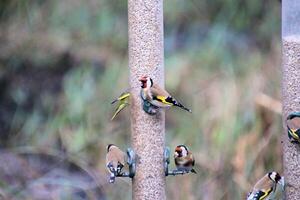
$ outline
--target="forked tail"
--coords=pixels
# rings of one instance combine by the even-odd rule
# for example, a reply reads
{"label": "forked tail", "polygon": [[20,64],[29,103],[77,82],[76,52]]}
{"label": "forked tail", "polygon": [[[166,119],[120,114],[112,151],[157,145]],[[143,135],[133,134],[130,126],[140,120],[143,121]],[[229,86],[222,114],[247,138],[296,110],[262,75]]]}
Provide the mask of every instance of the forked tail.
{"label": "forked tail", "polygon": [[180,103],[175,100],[174,103],[174,105],[183,109],[191,113],[192,113],[191,109],[189,109],[184,106]]}

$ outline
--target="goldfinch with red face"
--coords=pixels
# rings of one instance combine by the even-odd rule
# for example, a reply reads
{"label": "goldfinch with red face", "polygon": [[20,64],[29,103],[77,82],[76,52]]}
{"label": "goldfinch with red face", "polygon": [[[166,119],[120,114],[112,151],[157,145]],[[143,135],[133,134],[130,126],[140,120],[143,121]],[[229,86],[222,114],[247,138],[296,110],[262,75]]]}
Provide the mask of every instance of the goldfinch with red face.
{"label": "goldfinch with red face", "polygon": [[175,99],[165,90],[161,88],[156,84],[155,84],[151,78],[147,76],[144,76],[139,79],[139,80],[142,84],[141,86],[142,90],[141,92],[141,96],[143,100],[146,100],[151,104],[155,106],[160,108],[164,108],[168,107],[175,106],[179,107],[189,112],[191,112],[191,110],[187,108],[180,103]]}
{"label": "goldfinch with red face", "polygon": [[274,172],[270,172],[263,177],[255,184],[253,189],[248,195],[247,200],[267,200],[272,198],[275,194],[277,183],[281,185],[283,190],[284,186],[284,179],[278,173],[273,171]]}
{"label": "goldfinch with red face", "polygon": [[107,147],[106,164],[106,166],[110,174],[110,177],[109,182],[114,184],[115,178],[117,175],[121,175],[122,168],[124,167],[125,163],[125,153],[118,148],[118,147],[113,144],[109,144]]}
{"label": "goldfinch with red face", "polygon": [[175,149],[174,155],[174,159],[177,170],[182,171],[188,172],[192,172],[196,174],[196,172],[193,168],[195,164],[195,160],[192,154],[185,145],[178,145]]}

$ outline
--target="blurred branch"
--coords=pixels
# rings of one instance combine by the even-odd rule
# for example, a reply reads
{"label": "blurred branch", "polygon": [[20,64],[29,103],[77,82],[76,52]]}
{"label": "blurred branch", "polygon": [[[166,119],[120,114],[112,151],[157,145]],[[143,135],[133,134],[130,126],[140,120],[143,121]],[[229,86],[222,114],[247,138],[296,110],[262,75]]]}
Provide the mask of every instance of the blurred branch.
{"label": "blurred branch", "polygon": [[276,100],[273,98],[263,93],[259,93],[256,97],[255,99],[255,103],[260,106],[272,111],[278,114],[282,114],[282,105],[280,101]]}
{"label": "blurred branch", "polygon": [[61,161],[59,162],[67,161],[73,164],[74,164],[90,176],[94,181],[97,187],[102,188],[104,184],[102,183],[106,183],[106,182],[103,177],[101,179],[97,174],[99,173],[95,173],[94,170],[90,169],[82,159],[77,157],[76,155],[71,155],[70,153],[66,153],[59,151],[55,149],[49,149],[51,148],[44,149],[27,146],[23,146],[25,147],[20,147],[11,149],[11,151],[20,154],[31,154],[46,155],[54,157],[59,159]]}

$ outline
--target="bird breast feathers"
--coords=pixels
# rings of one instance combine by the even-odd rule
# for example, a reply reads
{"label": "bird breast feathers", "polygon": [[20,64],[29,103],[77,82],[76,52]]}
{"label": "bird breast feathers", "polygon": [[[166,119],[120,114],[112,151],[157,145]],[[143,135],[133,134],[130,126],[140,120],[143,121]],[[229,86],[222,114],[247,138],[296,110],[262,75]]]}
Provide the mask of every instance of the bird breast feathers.
{"label": "bird breast feathers", "polygon": [[187,155],[189,156],[183,157],[177,157],[175,160],[175,162],[179,165],[184,165],[188,164],[189,166],[189,164],[193,165],[194,163],[194,159],[192,155],[192,154]]}
{"label": "bird breast feathers", "polygon": [[175,160],[176,164],[181,165],[182,165],[186,164],[188,160],[186,158],[182,157],[179,157],[175,158]]}

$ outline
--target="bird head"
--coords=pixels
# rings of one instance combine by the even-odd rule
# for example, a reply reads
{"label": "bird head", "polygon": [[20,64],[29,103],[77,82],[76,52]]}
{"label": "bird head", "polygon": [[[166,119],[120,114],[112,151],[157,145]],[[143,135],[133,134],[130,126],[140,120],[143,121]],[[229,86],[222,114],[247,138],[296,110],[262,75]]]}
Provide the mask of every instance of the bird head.
{"label": "bird head", "polygon": [[281,176],[279,175],[280,174],[274,171],[270,172],[269,171],[268,175],[270,179],[276,183],[277,183],[281,180]]}
{"label": "bird head", "polygon": [[146,76],[142,76],[142,77],[138,79],[142,84],[141,87],[143,88],[152,87],[153,85],[153,81],[150,77]]}
{"label": "bird head", "polygon": [[112,147],[116,145],[112,144],[108,144],[106,148],[107,150],[108,153]]}
{"label": "bird head", "polygon": [[174,156],[177,157],[183,157],[188,155],[188,150],[186,146],[184,145],[178,145],[175,149]]}

